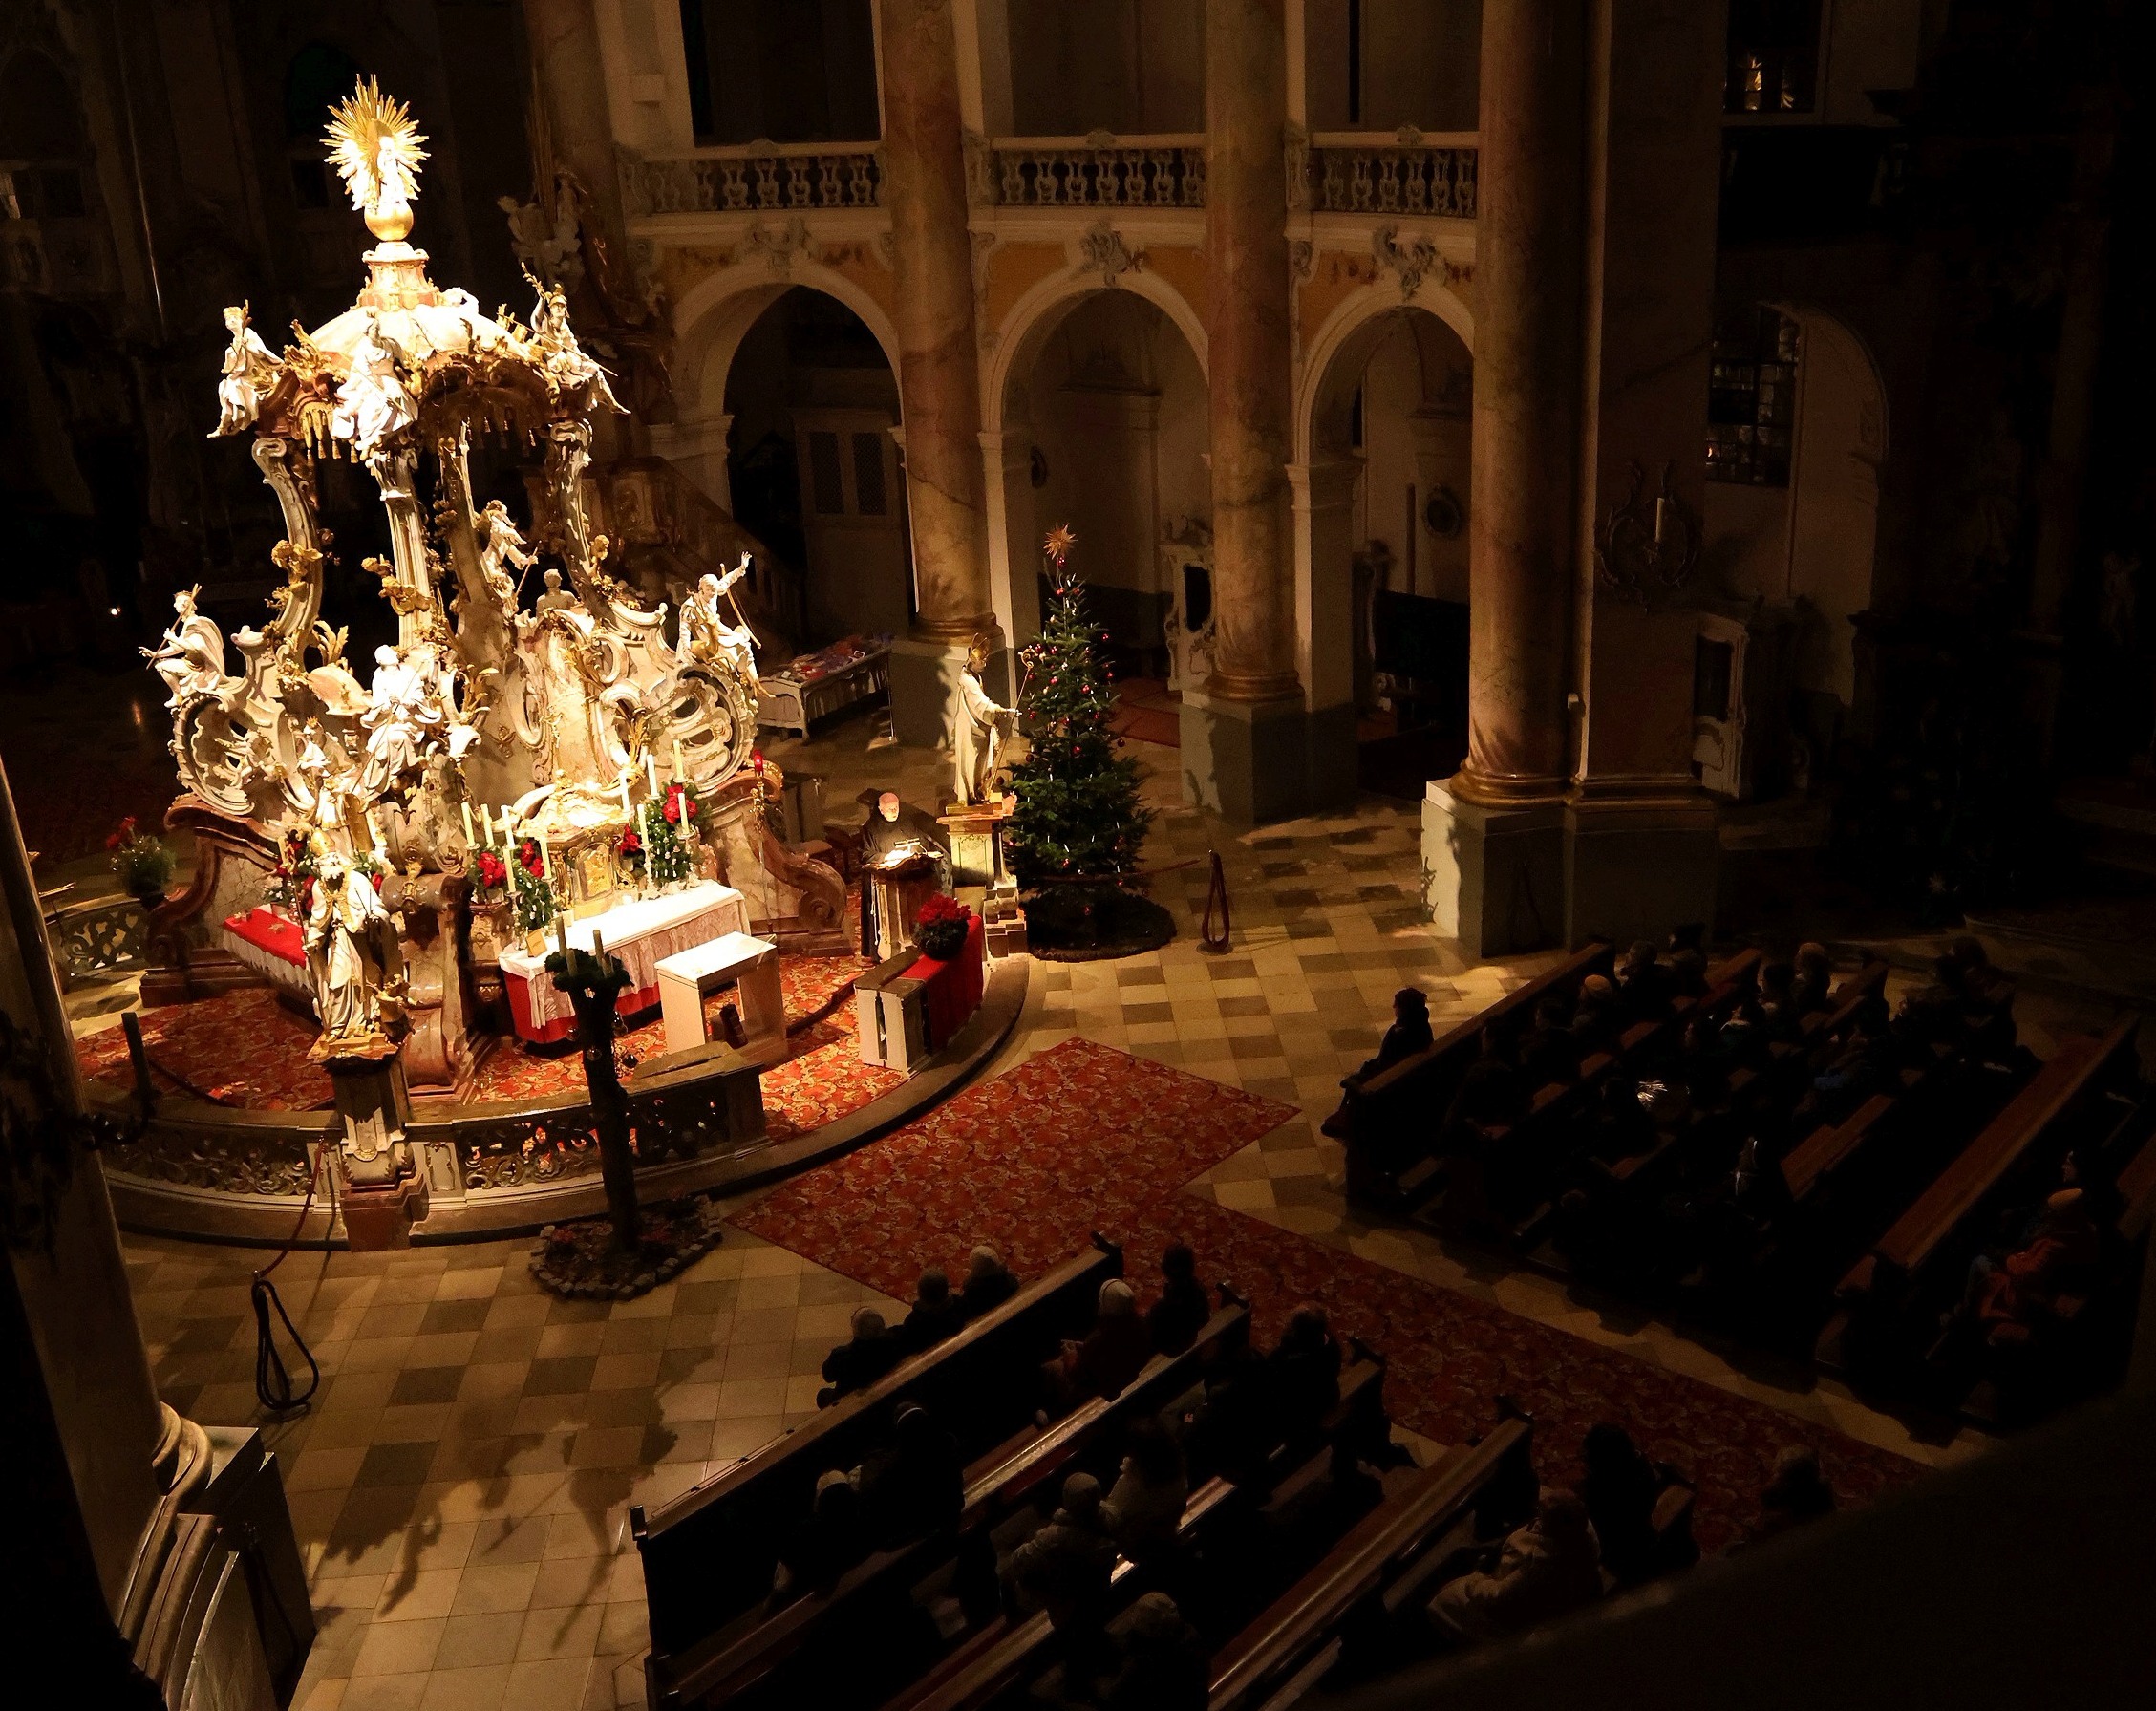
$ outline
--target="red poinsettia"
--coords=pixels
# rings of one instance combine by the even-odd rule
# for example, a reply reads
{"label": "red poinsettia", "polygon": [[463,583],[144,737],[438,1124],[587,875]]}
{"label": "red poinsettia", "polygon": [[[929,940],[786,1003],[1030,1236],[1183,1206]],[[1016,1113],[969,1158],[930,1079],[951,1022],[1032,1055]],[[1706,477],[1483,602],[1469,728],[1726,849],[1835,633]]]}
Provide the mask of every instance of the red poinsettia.
{"label": "red poinsettia", "polygon": [[105,845],[108,850],[117,850],[135,839],[138,823],[136,816],[129,815],[122,818],[114,831],[108,835]]}
{"label": "red poinsettia", "polygon": [[697,811],[696,797],[676,781],[668,785],[663,807],[664,818],[671,824],[682,824],[694,818]]}
{"label": "red poinsettia", "polygon": [[475,864],[481,888],[489,891],[502,888],[507,881],[507,868],[501,857],[492,850],[482,849],[476,853]]}
{"label": "red poinsettia", "polygon": [[968,922],[972,912],[968,906],[948,895],[937,893],[925,901],[916,918],[919,923],[932,923],[944,921]]}
{"label": "red poinsettia", "polygon": [[544,867],[539,844],[535,839],[527,837],[521,840],[517,848],[517,858],[521,866],[530,877],[539,878],[544,876]]}
{"label": "red poinsettia", "polygon": [[643,849],[641,838],[633,826],[623,829],[617,847],[622,857],[633,859],[641,856]]}

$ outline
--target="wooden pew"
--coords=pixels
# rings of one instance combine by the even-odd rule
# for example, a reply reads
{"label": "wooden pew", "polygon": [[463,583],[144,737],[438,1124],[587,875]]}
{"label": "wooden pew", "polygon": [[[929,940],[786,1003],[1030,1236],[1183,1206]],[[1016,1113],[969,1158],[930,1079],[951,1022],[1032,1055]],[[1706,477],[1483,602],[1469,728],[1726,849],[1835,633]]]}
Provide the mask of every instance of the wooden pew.
{"label": "wooden pew", "polygon": [[2070,1037],[2026,1085],[1850,1269],[1835,1291],[1841,1309],[1821,1335],[1817,1348],[1819,1362],[1831,1369],[1846,1362],[1852,1334],[1861,1340],[1875,1336],[1903,1307],[1927,1271],[1953,1249],[1973,1217],[2059,1127],[2106,1074],[2130,1056],[2137,1020],[2129,1016],[2102,1037]]}
{"label": "wooden pew", "polygon": [[1221,1342],[1247,1323],[1248,1309],[1236,1304],[1214,1315],[1189,1350],[1171,1357],[1156,1355],[1124,1390],[1112,1399],[1091,1399],[1060,1421],[998,1446],[969,1468],[956,1528],[872,1553],[825,1593],[811,1593],[737,1632],[723,1628],[647,1672],[651,1704],[718,1706],[759,1685],[821,1639],[844,1632],[848,1613],[867,1607],[894,1590],[911,1586],[1025,1505],[1088,1452],[1112,1442],[1122,1423],[1166,1406],[1199,1382],[1205,1363]]}
{"label": "wooden pew", "polygon": [[1503,1478],[1523,1478],[1531,1486],[1531,1428],[1526,1420],[1508,1418],[1475,1447],[1449,1456],[1425,1470],[1404,1493],[1382,1504],[1355,1528],[1339,1545],[1214,1657],[1207,1711],[1279,1711],[1314,1686],[1338,1663],[1360,1614],[1389,1621],[1420,1592],[1426,1595],[1442,1553],[1432,1549],[1477,1508],[1488,1489]]}
{"label": "wooden pew", "polygon": [[1823,1124],[1782,1159],[1781,1168],[1793,1204],[1804,1205],[1857,1157],[1898,1102],[1891,1095],[1880,1094],[1869,1098],[1840,1124]]}
{"label": "wooden pew", "polygon": [[1538,1002],[1550,992],[1573,992],[1590,973],[1609,973],[1613,954],[1612,946],[1596,941],[1571,955],[1566,961],[1441,1036],[1429,1047],[1363,1080],[1351,1077],[1343,1088],[1350,1196],[1381,1200],[1391,1197],[1393,1178],[1428,1152],[1463,1073],[1477,1056],[1479,1037],[1486,1027],[1513,1027],[1529,1019]]}
{"label": "wooden pew", "polygon": [[769,1593],[783,1531],[810,1509],[816,1480],[829,1468],[854,1466],[881,1444],[897,1403],[919,1400],[960,1438],[963,1454],[970,1425],[1002,1436],[1010,1428],[1010,1417],[975,1422],[937,1404],[966,1391],[987,1392],[1001,1369],[1017,1373],[1054,1353],[1059,1338],[1090,1324],[1101,1284],[1121,1273],[1121,1251],[1096,1237],[1097,1249],[1061,1265],[941,1343],[908,1358],[872,1387],[844,1399],[759,1450],[649,1512],[632,1506],[629,1516],[645,1572],[654,1678],[666,1678],[672,1660]]}

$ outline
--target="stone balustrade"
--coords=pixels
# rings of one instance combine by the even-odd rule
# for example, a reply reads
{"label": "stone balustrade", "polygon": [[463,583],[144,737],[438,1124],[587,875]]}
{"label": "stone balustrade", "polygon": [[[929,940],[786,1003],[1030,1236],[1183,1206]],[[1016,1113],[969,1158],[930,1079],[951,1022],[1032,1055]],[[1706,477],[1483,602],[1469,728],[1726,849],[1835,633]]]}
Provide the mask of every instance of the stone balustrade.
{"label": "stone balustrade", "polygon": [[[1431,138],[1406,129],[1390,139],[1356,133],[1321,133],[1309,140],[1307,173],[1309,206],[1317,213],[1391,214],[1474,219],[1477,205],[1478,151],[1472,136]],[[1291,198],[1296,190],[1291,171]]]}
{"label": "stone balustrade", "polygon": [[631,217],[683,213],[715,213],[881,207],[883,200],[883,178],[879,144],[757,144],[703,149],[685,156],[651,158],[625,153],[620,163],[625,205]]}
{"label": "stone balustrade", "polygon": [[1123,138],[1099,133],[1086,138],[1000,139],[970,159],[970,191],[976,203],[1010,206],[1200,208],[1205,205],[1205,139],[1199,134]]}

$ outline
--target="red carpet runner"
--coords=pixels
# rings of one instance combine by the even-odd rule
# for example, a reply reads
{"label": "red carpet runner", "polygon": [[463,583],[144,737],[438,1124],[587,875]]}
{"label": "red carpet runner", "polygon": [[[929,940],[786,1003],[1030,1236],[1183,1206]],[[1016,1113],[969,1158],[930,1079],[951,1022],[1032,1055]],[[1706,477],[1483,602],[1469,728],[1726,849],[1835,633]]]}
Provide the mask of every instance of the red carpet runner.
{"label": "red carpet runner", "polygon": [[783,1184],[737,1221],[741,1228],[904,1300],[922,1268],[941,1263],[958,1279],[972,1243],[993,1241],[1021,1276],[1035,1276],[1082,1248],[1094,1230],[1126,1244],[1132,1280],[1146,1294],[1163,1247],[1180,1236],[1197,1249],[1203,1277],[1228,1279],[1252,1301],[1261,1336],[1270,1341],[1298,1300],[1322,1301],[1338,1334],[1357,1336],[1390,1359],[1387,1403],[1399,1423],[1439,1441],[1459,1443],[1491,1424],[1496,1396],[1508,1393],[1535,1417],[1538,1461],[1546,1483],[1577,1479],[1577,1451],[1587,1427],[1600,1419],[1624,1422],[1651,1455],[1683,1469],[1698,1483],[1697,1533],[1710,1550],[1742,1536],[1781,1446],[1810,1442],[1843,1500],[1858,1503],[1921,1471],[1915,1464],[1719,1389],[1177,1191],[1206,1170],[1295,1114],[1291,1107],[1077,1038],[960,1096],[883,1141]]}

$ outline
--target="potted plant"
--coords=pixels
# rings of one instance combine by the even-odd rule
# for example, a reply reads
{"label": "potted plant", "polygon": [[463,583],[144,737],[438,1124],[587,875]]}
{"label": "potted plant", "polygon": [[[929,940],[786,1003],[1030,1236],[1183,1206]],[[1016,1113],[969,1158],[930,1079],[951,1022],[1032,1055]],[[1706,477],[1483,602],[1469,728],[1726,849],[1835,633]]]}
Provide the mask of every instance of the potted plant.
{"label": "potted plant", "polygon": [[176,867],[176,857],[160,838],[139,830],[134,815],[123,818],[106,841],[113,869],[125,890],[149,911],[162,902]]}
{"label": "potted plant", "polygon": [[914,925],[915,943],[924,955],[941,961],[950,961],[961,954],[967,940],[972,910],[949,896],[940,893],[926,900]]}

